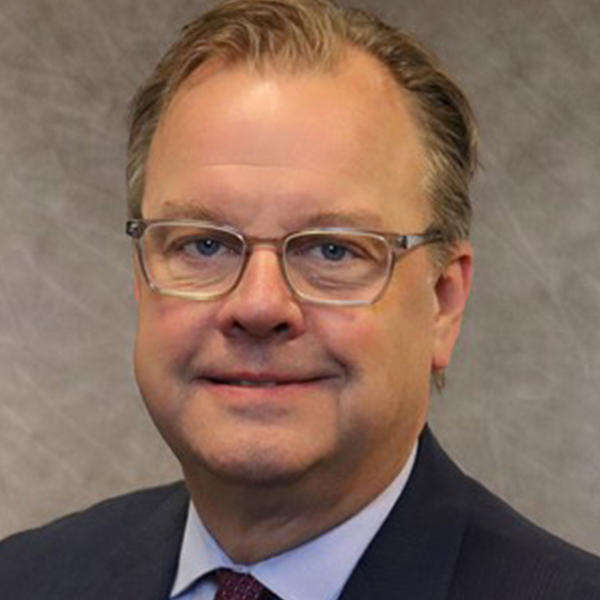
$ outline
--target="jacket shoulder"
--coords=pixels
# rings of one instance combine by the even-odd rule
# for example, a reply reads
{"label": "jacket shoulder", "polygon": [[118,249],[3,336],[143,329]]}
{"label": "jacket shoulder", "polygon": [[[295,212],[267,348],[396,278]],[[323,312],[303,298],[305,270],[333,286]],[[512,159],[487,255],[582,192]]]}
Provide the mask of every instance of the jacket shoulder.
{"label": "jacket shoulder", "polygon": [[405,489],[357,565],[344,589],[341,600],[400,598],[439,600],[600,600],[600,560],[571,546],[539,528],[520,515],[501,500],[465,474],[446,454],[427,427],[420,438],[416,462]]}
{"label": "jacket shoulder", "polygon": [[174,528],[179,527],[182,531],[187,505],[187,493],[182,482],[138,491],[103,501],[85,510],[63,517],[44,526],[15,534],[0,542],[0,581],[4,590],[14,590],[15,597],[28,597],[18,595],[22,589],[28,589],[40,582],[73,582],[78,573],[91,578],[98,573],[122,547],[145,543],[149,524],[158,520],[165,522],[171,515]]}
{"label": "jacket shoulder", "polygon": [[482,589],[490,590],[489,599],[566,600],[598,600],[600,596],[600,558],[576,547],[537,526],[474,480],[467,478],[471,499],[469,516],[463,539],[453,587],[459,593],[456,598],[475,598]]}
{"label": "jacket shoulder", "polygon": [[105,500],[81,511],[62,517],[43,526],[17,533],[0,542],[0,563],[10,557],[15,558],[26,554],[45,553],[56,548],[74,548],[88,545],[92,543],[101,543],[111,536],[122,534],[123,528],[131,525],[151,512],[173,494],[179,492],[183,485],[177,483],[164,486],[141,490]]}

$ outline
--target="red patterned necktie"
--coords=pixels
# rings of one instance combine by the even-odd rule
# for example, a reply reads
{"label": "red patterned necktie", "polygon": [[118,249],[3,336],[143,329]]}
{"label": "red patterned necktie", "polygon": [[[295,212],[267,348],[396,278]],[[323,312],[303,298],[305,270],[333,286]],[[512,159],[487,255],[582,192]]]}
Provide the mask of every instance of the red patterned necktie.
{"label": "red patterned necktie", "polygon": [[268,592],[266,588],[251,575],[238,573],[228,569],[218,569],[215,574],[218,585],[218,589],[214,600],[257,600],[272,597]]}

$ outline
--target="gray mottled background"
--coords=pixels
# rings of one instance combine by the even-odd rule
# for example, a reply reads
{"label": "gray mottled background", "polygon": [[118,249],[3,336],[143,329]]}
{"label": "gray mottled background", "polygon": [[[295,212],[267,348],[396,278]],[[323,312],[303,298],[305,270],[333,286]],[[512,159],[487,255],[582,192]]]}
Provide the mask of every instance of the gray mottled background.
{"label": "gray mottled background", "polygon": [[[439,435],[463,466],[531,518],[579,545],[600,553],[600,199],[600,4],[595,0],[420,0],[374,0],[367,5],[419,35],[441,55],[472,98],[480,123],[484,169],[472,191],[475,205],[476,282],[465,328],[446,393],[435,401],[433,423]],[[201,0],[0,0],[0,536],[87,505],[105,496],[178,477],[177,467],[144,413],[130,370],[134,312],[131,288],[130,249],[123,233],[125,103],[166,46],[175,30],[205,5]]]}

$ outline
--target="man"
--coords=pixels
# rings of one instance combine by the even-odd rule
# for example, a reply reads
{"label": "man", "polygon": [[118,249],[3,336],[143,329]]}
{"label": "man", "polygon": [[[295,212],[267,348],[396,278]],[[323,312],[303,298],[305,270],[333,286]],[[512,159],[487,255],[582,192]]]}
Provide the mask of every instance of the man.
{"label": "man", "polygon": [[444,454],[426,426],[431,381],[441,385],[460,327],[471,280],[468,184],[476,163],[474,125],[465,97],[428,54],[407,37],[359,11],[344,10],[321,0],[239,0],[224,4],[190,24],[137,95],[133,106],[128,168],[130,234],[135,240],[135,293],[139,308],[134,372],[153,421],[181,463],[186,483],[138,492],[5,541],[0,548],[0,579],[5,597],[13,598],[279,598],[286,600],[393,598],[430,599],[600,599],[600,561],[537,529],[459,471]]}

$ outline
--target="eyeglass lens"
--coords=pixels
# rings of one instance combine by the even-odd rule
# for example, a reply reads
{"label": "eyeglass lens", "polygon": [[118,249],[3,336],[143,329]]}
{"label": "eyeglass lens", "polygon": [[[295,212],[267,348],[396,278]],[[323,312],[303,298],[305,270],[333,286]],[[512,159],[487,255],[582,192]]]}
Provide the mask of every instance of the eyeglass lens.
{"label": "eyeglass lens", "polygon": [[284,252],[287,275],[291,286],[304,296],[317,299],[346,300],[366,300],[378,293],[386,276],[389,252],[385,240],[373,235],[347,232],[343,233],[321,233],[299,234],[288,239]]}

